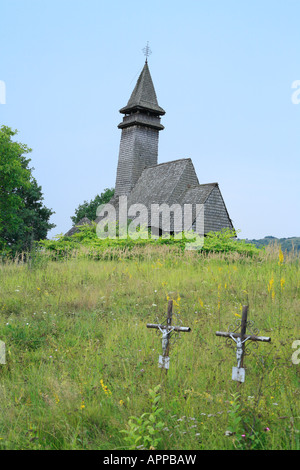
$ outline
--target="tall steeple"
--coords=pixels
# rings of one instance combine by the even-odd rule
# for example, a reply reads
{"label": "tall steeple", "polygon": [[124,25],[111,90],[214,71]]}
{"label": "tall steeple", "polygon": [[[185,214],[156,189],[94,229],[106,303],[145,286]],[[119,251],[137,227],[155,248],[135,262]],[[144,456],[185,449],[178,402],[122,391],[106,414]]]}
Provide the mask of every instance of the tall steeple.
{"label": "tall steeple", "polygon": [[157,165],[159,132],[165,128],[160,122],[160,116],[164,115],[165,111],[158,105],[156,94],[150,73],[147,58],[145,64],[132,93],[126,106],[120,109],[120,113],[124,114],[123,120],[117,127],[122,130],[120,146],[115,191],[115,196],[128,195],[136,183],[142,172],[147,167]]}
{"label": "tall steeple", "polygon": [[157,115],[164,115],[165,112],[158,104],[157,98],[150,72],[147,59],[134,89],[126,106],[120,109],[120,113],[126,114],[130,113],[134,110],[143,109],[144,111],[148,111]]}

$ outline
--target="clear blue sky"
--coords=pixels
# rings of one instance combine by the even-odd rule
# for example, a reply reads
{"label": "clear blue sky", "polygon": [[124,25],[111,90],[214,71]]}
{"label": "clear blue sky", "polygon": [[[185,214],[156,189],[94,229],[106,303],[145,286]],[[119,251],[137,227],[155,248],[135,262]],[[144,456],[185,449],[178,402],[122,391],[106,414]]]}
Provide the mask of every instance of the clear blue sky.
{"label": "clear blue sky", "polygon": [[20,131],[17,139],[34,149],[31,155],[34,176],[42,187],[45,204],[56,212],[51,221],[58,226],[49,235],[65,232],[72,226],[70,217],[80,203],[115,185],[115,180],[121,131],[116,128],[122,117],[118,110],[126,104],[144,63],[142,49],[148,41],[152,51],[149,64],[159,103],[167,111],[162,121],[166,129],[160,133],[159,163],[180,158],[191,157],[201,183],[218,182],[230,215],[242,238],[259,238],[269,235],[279,237],[300,236],[299,200],[300,146],[300,106],[292,103],[292,83],[300,79],[300,0],[153,0],[149,1],[123,0],[0,0],[0,80],[6,84],[6,104],[0,104],[0,125],[4,124]]}

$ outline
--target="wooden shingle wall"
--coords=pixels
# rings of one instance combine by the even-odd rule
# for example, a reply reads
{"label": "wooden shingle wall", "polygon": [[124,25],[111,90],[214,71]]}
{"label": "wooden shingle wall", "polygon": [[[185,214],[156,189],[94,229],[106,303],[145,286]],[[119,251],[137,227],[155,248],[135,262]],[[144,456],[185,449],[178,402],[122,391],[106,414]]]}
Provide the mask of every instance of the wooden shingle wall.
{"label": "wooden shingle wall", "polygon": [[158,152],[159,131],[153,128],[136,125],[122,129],[118,164],[115,191],[116,196],[123,195],[128,195],[137,182],[143,171],[146,167],[152,166],[157,164]]}

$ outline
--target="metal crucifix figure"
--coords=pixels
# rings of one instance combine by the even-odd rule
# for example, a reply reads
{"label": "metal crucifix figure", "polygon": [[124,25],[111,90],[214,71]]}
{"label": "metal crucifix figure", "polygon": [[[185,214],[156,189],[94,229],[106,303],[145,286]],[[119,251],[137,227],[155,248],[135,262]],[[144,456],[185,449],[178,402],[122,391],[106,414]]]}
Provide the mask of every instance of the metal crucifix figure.
{"label": "metal crucifix figure", "polygon": [[219,336],[230,338],[236,343],[236,349],[237,367],[232,367],[232,380],[235,380],[239,382],[244,382],[245,378],[245,370],[243,367],[243,361],[245,350],[244,345],[246,341],[251,340],[251,341],[270,342],[272,338],[268,337],[264,337],[251,334],[246,336],[246,330],[248,322],[247,321],[248,310],[248,306],[243,306],[241,323],[240,324],[241,329],[240,333],[236,333],[231,331],[225,332],[216,332],[216,335]]}
{"label": "metal crucifix figure", "polygon": [[230,334],[230,337],[235,341],[237,346],[236,345],[237,351],[236,349],[237,364],[237,368],[240,368],[241,362],[243,355],[243,344],[250,338],[249,336],[242,341],[240,337],[239,336],[236,340],[232,334]]}
{"label": "metal crucifix figure", "polygon": [[174,326],[171,325],[172,321],[172,316],[173,302],[171,299],[168,304],[167,323],[166,325],[162,324],[147,324],[147,328],[151,328],[158,329],[162,334],[162,349],[163,353],[162,356],[159,356],[159,366],[168,370],[169,366],[169,357],[170,341],[170,337],[173,332],[189,332],[192,330],[188,327]]}
{"label": "metal crucifix figure", "polygon": [[162,345],[163,355],[166,356],[167,351],[168,347],[170,334],[171,334],[175,327],[170,327],[170,329],[164,328],[160,325],[158,325],[158,328],[162,334]]}

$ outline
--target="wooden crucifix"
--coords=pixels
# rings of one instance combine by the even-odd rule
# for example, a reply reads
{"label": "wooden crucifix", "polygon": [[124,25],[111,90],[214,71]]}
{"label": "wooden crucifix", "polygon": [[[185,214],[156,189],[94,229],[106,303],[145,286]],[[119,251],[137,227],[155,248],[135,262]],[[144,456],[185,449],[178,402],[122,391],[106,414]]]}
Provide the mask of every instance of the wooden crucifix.
{"label": "wooden crucifix", "polygon": [[216,334],[217,336],[228,337],[235,341],[236,345],[236,349],[237,367],[233,367],[232,372],[232,380],[235,380],[239,382],[245,382],[245,370],[243,367],[243,361],[245,349],[245,342],[249,340],[253,341],[268,342],[272,341],[270,337],[257,336],[252,334],[248,335],[246,333],[247,326],[248,306],[243,306],[241,324],[240,323],[241,329],[240,333],[230,332],[221,332],[217,331]]}
{"label": "wooden crucifix", "polygon": [[177,332],[189,332],[192,330],[188,327],[176,326],[172,326],[173,305],[173,301],[171,299],[168,303],[168,307],[167,318],[166,324],[147,324],[147,328],[152,328],[160,330],[162,334],[162,346],[163,354],[159,356],[159,367],[164,368],[167,370],[169,369],[169,363],[170,337],[174,331]]}

